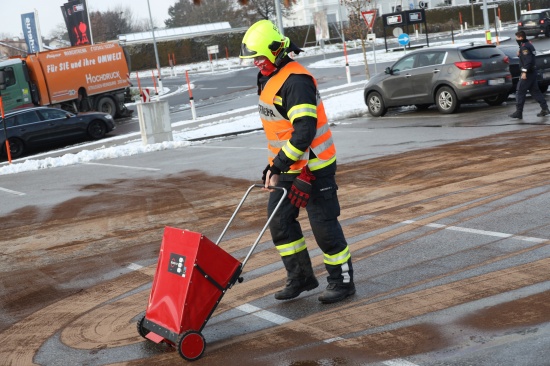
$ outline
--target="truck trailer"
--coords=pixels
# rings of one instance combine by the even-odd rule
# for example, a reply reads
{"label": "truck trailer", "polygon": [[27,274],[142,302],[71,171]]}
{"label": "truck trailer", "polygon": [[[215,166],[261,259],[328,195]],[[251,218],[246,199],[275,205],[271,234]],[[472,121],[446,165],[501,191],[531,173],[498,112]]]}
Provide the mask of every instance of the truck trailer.
{"label": "truck trailer", "polygon": [[29,54],[25,57],[14,57],[0,63],[0,71],[3,75],[5,89],[1,91],[5,111],[33,106],[51,106],[74,112],[93,110],[108,113],[114,118],[129,115],[132,111],[128,110],[124,104],[126,95],[132,85],[129,79],[129,70],[127,60],[123,48],[117,43],[108,43],[65,48]]}

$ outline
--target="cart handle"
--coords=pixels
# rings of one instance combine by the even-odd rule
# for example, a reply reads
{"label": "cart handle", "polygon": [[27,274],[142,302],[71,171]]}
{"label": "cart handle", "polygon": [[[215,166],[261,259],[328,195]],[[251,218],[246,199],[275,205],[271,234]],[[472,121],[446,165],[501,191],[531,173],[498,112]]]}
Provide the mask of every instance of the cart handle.
{"label": "cart handle", "polygon": [[[241,267],[241,271],[245,265],[248,260],[255,249],[261,238],[267,229],[271,221],[281,205],[286,196],[287,191],[286,188],[273,186],[269,186],[268,189],[275,189],[282,190],[283,194],[273,212],[268,219],[266,223],[255,242],[253,244],[249,252],[243,261]],[[262,188],[266,187],[262,184],[252,184],[248,189],[244,195],[229,221],[222,232],[215,244],[219,245],[220,242],[246,199],[250,192],[254,188]]]}

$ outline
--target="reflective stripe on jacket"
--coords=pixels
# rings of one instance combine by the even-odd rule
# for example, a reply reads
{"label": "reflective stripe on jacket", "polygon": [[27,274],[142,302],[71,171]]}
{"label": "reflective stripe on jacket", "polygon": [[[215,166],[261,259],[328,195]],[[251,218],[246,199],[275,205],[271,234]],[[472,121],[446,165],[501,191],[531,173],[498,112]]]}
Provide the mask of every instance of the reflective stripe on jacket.
{"label": "reflective stripe on jacket", "polygon": [[[290,166],[288,173],[298,173],[307,163],[311,171],[319,170],[333,163],[336,159],[336,151],[322,101],[317,95],[317,105],[305,104],[294,106],[287,111],[288,120],[276,109],[275,104],[282,106],[282,99],[277,94],[285,82],[291,74],[305,74],[312,77],[317,88],[317,84],[310,72],[297,62],[291,62],[286,65],[276,74],[268,80],[260,95],[259,110],[261,120],[268,142],[268,162],[273,165],[273,160],[278,154],[280,150],[290,159],[295,162]],[[305,116],[316,118],[317,122],[315,136],[307,151],[301,151],[292,145],[289,141],[293,132],[293,121],[297,118]],[[314,152],[315,158],[309,159],[309,148]]]}

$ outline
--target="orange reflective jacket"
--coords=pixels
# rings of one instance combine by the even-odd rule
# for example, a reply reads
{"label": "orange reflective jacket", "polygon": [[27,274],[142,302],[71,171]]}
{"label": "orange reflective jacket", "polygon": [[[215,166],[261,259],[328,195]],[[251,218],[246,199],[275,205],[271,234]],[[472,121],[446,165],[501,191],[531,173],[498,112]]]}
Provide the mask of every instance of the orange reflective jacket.
{"label": "orange reflective jacket", "polygon": [[[275,104],[281,104],[281,99],[277,93],[291,74],[305,74],[311,76],[316,86],[316,82],[309,71],[297,62],[291,62],[286,65],[275,75],[268,80],[260,95],[259,110],[261,120],[268,142],[268,161],[272,166],[273,160],[282,148],[287,157],[295,161],[290,167],[288,173],[299,173],[307,163],[311,171],[319,170],[335,162],[336,158],[336,151],[322,101],[318,94],[316,106],[306,105],[293,107],[288,113],[289,119],[285,118],[276,108]],[[310,146],[306,151],[301,151],[294,147],[289,141],[294,130],[291,115],[305,115],[317,118],[316,134]],[[313,151],[316,157],[309,159],[309,149]]]}

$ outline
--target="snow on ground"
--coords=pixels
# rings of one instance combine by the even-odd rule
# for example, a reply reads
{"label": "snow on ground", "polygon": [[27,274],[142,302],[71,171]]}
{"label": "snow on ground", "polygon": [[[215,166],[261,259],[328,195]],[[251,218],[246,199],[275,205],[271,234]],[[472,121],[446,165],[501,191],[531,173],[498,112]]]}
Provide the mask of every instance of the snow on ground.
{"label": "snow on ground", "polygon": [[[135,138],[116,146],[104,147],[95,147],[98,142],[80,145],[83,150],[75,154],[69,153],[57,158],[48,157],[41,158],[44,154],[40,154],[16,160],[12,164],[4,163],[0,164],[0,175],[4,175],[36,170],[72,165],[93,161],[128,156],[162,150],[175,149],[196,144],[202,144],[208,141],[208,137],[257,129],[261,128],[261,124],[255,108],[243,108],[243,113],[250,109],[252,112],[243,116],[225,119],[220,114],[220,120],[213,123],[206,123],[196,128],[183,129],[173,133],[173,141],[147,145],[142,144],[140,133],[134,133],[129,135],[106,138],[111,142],[118,140],[125,140],[135,136]],[[323,99],[329,121],[333,122],[343,119],[365,114],[367,109],[364,103],[362,87],[355,91],[343,93]],[[295,58],[310,69],[339,66],[344,67],[346,62],[343,52],[343,45],[327,45],[322,49],[318,47],[303,48],[305,52]],[[229,71],[232,67],[241,66],[241,60],[237,58],[230,58],[186,65],[177,66],[173,69],[165,68],[161,70],[163,77],[170,75],[183,75],[185,71],[218,73]],[[403,56],[404,51],[385,52],[385,50],[377,50],[375,55],[368,50],[373,44],[367,46],[367,60],[371,63],[376,57],[376,62],[389,62],[394,61]],[[463,37],[456,36],[455,44],[461,42],[469,42],[484,43],[483,30],[479,31],[465,32]],[[348,56],[347,60],[350,66],[365,64],[362,52]],[[307,56],[323,54],[327,57],[323,60],[312,63],[307,63]],[[347,42],[347,48],[360,47],[360,41]],[[173,127],[183,126],[191,121],[181,121],[172,123]],[[434,40],[430,39],[430,46],[443,45],[434,36]],[[328,90],[336,90],[340,87],[335,87],[330,89],[320,90],[321,95]],[[377,44],[384,44],[383,39],[376,39]],[[424,36],[420,35],[417,42],[421,42]],[[416,41],[413,35],[411,39],[412,45]],[[364,81],[352,84],[364,85]],[[190,141],[198,138],[204,139],[200,141]],[[397,43],[393,42],[392,49],[396,47]],[[141,78],[147,73],[141,73]],[[87,145],[93,149],[87,150]],[[133,72],[132,77],[137,77]],[[216,116],[208,116],[209,119]],[[194,122],[202,120],[198,118]]]}

